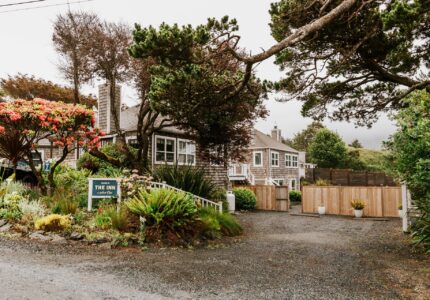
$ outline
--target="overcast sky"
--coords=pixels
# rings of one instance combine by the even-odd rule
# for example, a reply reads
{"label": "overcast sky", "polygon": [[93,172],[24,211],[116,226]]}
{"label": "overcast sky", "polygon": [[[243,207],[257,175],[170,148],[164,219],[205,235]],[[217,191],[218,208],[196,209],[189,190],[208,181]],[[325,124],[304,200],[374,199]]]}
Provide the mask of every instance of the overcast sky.
{"label": "overcast sky", "polygon": [[[72,10],[83,10],[95,12],[102,18],[111,21],[120,21],[132,24],[136,22],[146,26],[151,25],[158,26],[161,22],[198,25],[205,22],[208,17],[220,17],[228,15],[237,19],[240,26],[241,46],[255,53],[267,48],[274,43],[268,24],[270,20],[268,12],[271,0],[219,0],[215,1],[205,0],[158,0],[154,1],[144,0],[95,0],[90,2],[69,5]],[[57,6],[24,11],[20,11],[1,13],[8,10],[21,9],[37,6],[63,4],[67,0],[47,0],[38,4],[0,7],[0,77],[21,73],[33,75],[59,83],[65,83],[56,66],[59,57],[54,50],[51,39],[52,33],[52,23],[55,19],[56,15],[67,11],[67,5]],[[295,133],[305,128],[311,121],[300,116],[300,103],[295,102],[283,103],[276,102],[272,97],[266,104],[271,114],[264,120],[258,120],[256,127],[263,132],[269,132],[275,124],[282,129],[283,136],[289,138]],[[351,124],[344,122],[325,122],[326,126],[340,134],[346,142],[350,142],[357,137],[366,147],[378,149],[382,143],[395,129],[386,116],[381,116],[381,120],[370,129],[364,128],[356,128]],[[275,80],[283,76],[271,60],[263,63],[257,68],[258,76],[264,79]],[[136,103],[132,89],[123,89],[123,100],[129,104]],[[5,4],[21,2],[29,0],[0,0],[0,6]],[[96,88],[89,86],[85,90],[96,94]],[[71,3],[78,0],[70,0]]]}

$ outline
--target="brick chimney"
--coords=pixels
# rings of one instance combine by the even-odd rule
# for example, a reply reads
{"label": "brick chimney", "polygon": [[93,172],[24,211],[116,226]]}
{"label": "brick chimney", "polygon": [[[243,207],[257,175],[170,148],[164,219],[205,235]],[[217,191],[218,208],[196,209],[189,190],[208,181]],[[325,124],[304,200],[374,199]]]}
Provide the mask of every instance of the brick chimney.
{"label": "brick chimney", "polygon": [[[109,92],[110,87],[109,84],[103,84],[98,87],[99,91],[98,104],[97,127],[101,129],[105,134],[110,134],[115,132],[115,125],[113,117],[111,115],[111,104]],[[121,95],[121,86],[117,84],[116,89],[115,105],[118,117],[120,119]]]}
{"label": "brick chimney", "polygon": [[281,130],[275,125],[271,132],[271,137],[276,140],[280,142],[282,142],[282,139]]}

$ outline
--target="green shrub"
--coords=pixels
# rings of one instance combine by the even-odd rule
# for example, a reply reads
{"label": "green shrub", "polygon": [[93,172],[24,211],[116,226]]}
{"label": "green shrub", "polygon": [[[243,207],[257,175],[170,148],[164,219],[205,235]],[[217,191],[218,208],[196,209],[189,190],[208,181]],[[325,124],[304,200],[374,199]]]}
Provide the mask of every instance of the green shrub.
{"label": "green shrub", "polygon": [[109,216],[101,209],[99,209],[99,210],[94,217],[94,224],[97,228],[104,229],[109,229],[111,226],[111,220]]}
{"label": "green shrub", "polygon": [[183,223],[194,217],[197,211],[197,207],[191,196],[185,193],[166,189],[150,189],[149,192],[144,190],[140,191],[137,196],[131,200],[126,202],[126,205],[131,212],[143,217],[146,219],[146,224],[150,226],[153,225],[158,225],[164,223],[172,224],[174,226],[179,226]]}
{"label": "green shrub", "polygon": [[13,192],[5,194],[1,199],[0,197],[0,218],[3,219],[14,220],[18,220],[20,219],[22,214],[20,210],[18,205],[21,201],[25,199],[17,190],[14,190]]}
{"label": "green shrub", "polygon": [[18,208],[21,213],[21,221],[25,223],[31,223],[35,221],[35,220],[44,216],[46,212],[46,207],[42,204],[40,200],[37,200],[31,201],[27,199],[22,199],[18,204]]}
{"label": "green shrub", "polygon": [[252,210],[256,208],[256,197],[253,191],[250,190],[245,188],[234,188],[233,192],[235,196],[236,209],[243,210]]}
{"label": "green shrub", "polygon": [[[77,162],[77,168],[90,170],[93,174],[102,174],[106,175],[112,172],[118,173],[119,169],[114,167],[107,162],[93,156],[87,152],[81,156]],[[121,149],[117,143],[111,143],[101,147],[100,151],[109,156],[113,158],[118,159],[123,167],[132,167],[132,162],[128,161],[125,152]],[[136,152],[136,149],[130,147],[130,151]]]}
{"label": "green shrub", "polygon": [[110,221],[111,227],[119,231],[126,231],[129,225],[128,218],[127,210],[123,207],[122,207],[118,210],[116,206],[111,206],[105,209],[105,215],[109,217]]}
{"label": "green shrub", "polygon": [[172,166],[166,165],[158,167],[153,171],[152,176],[154,179],[154,181],[167,183],[167,184],[198,196],[209,199],[214,199],[214,197],[218,196],[217,189],[215,183],[205,176],[204,170],[202,168],[198,168],[191,166],[178,166],[177,164]]}
{"label": "green shrub", "polygon": [[289,193],[289,197],[291,202],[300,202],[302,199],[302,195],[300,191],[295,190],[291,190]]}
{"label": "green shrub", "polygon": [[227,236],[236,236],[242,234],[243,230],[236,220],[232,215],[228,213],[224,213],[220,214],[218,211],[213,208],[206,207],[199,210],[200,218],[205,225],[205,234],[212,238],[220,236],[221,234]]}
{"label": "green shrub", "polygon": [[75,199],[71,198],[63,198],[60,200],[55,202],[55,204],[52,209],[52,212],[58,214],[67,215],[71,214],[72,215],[76,214],[80,205],[79,201]]}
{"label": "green shrub", "polygon": [[326,180],[322,179],[318,179],[315,181],[315,185],[318,186],[329,186],[330,184],[330,182]]}
{"label": "green shrub", "polygon": [[129,210],[133,213],[145,219],[145,234],[147,241],[154,242],[163,240],[167,240],[173,244],[177,243],[179,239],[186,239],[189,235],[193,239],[195,235],[199,230],[194,224],[196,219],[197,207],[193,199],[189,194],[182,192],[178,192],[167,189],[151,189],[148,191],[142,190],[132,199],[125,203]]}

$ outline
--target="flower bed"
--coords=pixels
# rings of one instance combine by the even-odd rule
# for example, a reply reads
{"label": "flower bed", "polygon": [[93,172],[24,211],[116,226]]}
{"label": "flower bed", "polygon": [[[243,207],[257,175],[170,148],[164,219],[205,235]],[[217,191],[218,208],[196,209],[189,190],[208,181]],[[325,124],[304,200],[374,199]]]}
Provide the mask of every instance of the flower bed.
{"label": "flower bed", "polygon": [[86,193],[88,189],[87,178],[90,174],[86,171],[78,171],[64,167],[56,178],[59,187],[51,197],[41,196],[18,183],[12,183],[8,184],[4,182],[0,185],[0,235],[17,235],[45,241],[62,242],[69,240],[81,241],[91,244],[104,244],[112,246],[146,245],[179,246],[201,245],[224,236],[233,236],[242,234],[242,229],[233,216],[227,213],[222,214],[212,209],[200,207],[188,193],[164,189],[150,188],[150,177],[140,176],[135,172],[124,177],[121,183],[122,191],[125,199],[119,204],[113,199],[102,199],[96,202],[92,212],[86,212]]}

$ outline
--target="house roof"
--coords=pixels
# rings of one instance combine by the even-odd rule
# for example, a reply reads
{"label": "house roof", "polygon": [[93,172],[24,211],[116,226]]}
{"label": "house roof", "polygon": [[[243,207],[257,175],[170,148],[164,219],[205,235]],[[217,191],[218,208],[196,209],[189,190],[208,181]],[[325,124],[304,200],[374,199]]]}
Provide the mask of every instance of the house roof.
{"label": "house roof", "polygon": [[269,136],[258,130],[254,129],[254,134],[252,143],[250,148],[253,149],[260,149],[265,148],[282,151],[296,153],[300,152],[288,146],[283,143],[278,141],[270,136]]}
{"label": "house roof", "polygon": [[[139,105],[135,105],[137,106],[129,107],[121,111],[120,122],[121,129],[125,131],[126,132],[133,132],[137,130],[138,117],[139,109]],[[178,134],[184,134],[184,131],[176,127],[170,126],[172,127],[165,127],[160,131],[167,132]],[[163,119],[163,118],[164,117],[160,116],[156,119],[155,123],[155,127],[159,125]]]}

